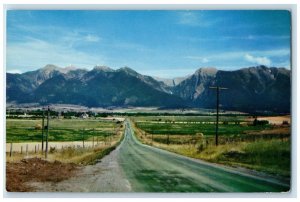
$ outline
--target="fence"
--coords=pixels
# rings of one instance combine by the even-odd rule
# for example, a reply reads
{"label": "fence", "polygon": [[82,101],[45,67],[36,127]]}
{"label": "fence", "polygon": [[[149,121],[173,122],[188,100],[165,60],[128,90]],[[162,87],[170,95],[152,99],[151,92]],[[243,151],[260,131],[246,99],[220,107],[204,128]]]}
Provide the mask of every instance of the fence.
{"label": "fence", "polygon": [[[48,143],[49,152],[51,149],[57,151],[61,149],[69,147],[76,148],[93,148],[98,146],[110,144],[111,140],[112,140],[114,135],[119,134],[121,130],[120,127],[109,130],[105,130],[94,128],[84,129],[64,128],[59,128],[55,127],[57,128],[53,128],[50,134],[50,141]],[[20,154],[28,156],[28,153],[33,154],[37,154],[42,152],[42,135],[39,130],[35,130],[31,128],[25,127],[15,127],[10,129],[9,134],[9,138],[18,140],[17,134],[20,138],[18,139],[25,142],[14,142],[10,140],[6,144],[6,151],[10,157],[14,154]],[[51,140],[53,138],[62,139],[62,141],[56,141]],[[63,141],[65,139],[72,139],[76,141]],[[45,142],[44,144],[44,152],[45,150]]]}

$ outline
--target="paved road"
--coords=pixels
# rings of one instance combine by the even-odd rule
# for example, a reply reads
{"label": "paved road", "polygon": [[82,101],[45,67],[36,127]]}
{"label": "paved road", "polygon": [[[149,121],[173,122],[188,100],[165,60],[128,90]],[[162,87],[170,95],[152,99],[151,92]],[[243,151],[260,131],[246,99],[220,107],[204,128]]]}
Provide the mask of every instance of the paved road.
{"label": "paved road", "polygon": [[78,175],[62,182],[54,183],[40,183],[37,182],[30,184],[36,187],[36,191],[49,192],[146,192],[272,192],[287,191],[290,187],[274,179],[266,177],[263,178],[235,170],[235,169],[208,163],[179,155],[142,144],[135,137],[129,121],[126,121],[125,137],[124,140],[118,148],[105,157],[98,163],[94,165],[84,167]]}
{"label": "paved road", "polygon": [[255,176],[248,173],[242,172],[235,169],[208,163],[198,160],[196,160],[145,145],[141,144],[134,135],[130,124],[127,120],[126,123],[125,139],[119,149],[118,162],[131,186],[131,191],[138,192],[269,192],[288,191],[290,186],[266,176],[264,177]]}

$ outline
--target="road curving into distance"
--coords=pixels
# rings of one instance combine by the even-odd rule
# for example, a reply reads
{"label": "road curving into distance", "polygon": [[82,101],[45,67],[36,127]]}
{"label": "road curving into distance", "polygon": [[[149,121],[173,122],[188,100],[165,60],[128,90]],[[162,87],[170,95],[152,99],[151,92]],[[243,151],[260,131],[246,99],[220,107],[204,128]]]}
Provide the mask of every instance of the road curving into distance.
{"label": "road curving into distance", "polygon": [[117,161],[119,165],[131,186],[131,191],[136,192],[284,192],[289,191],[289,184],[266,176],[259,176],[239,171],[237,169],[214,164],[186,157],[156,148],[140,143],[134,135],[130,122],[126,119],[125,124],[125,136],[124,140],[118,149]]}

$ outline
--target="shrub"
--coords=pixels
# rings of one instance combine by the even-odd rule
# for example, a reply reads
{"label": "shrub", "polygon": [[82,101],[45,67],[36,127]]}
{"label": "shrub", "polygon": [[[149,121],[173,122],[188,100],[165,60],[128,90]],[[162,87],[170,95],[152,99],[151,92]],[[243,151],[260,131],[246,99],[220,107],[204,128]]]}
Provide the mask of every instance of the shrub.
{"label": "shrub", "polygon": [[41,124],[36,124],[35,126],[35,130],[41,130],[42,128]]}
{"label": "shrub", "polygon": [[267,120],[258,120],[255,118],[253,122],[254,127],[255,126],[260,125],[265,125],[269,124],[269,121]]}
{"label": "shrub", "polygon": [[54,147],[50,147],[50,151],[48,152],[52,153],[56,152],[56,148]]}
{"label": "shrub", "polygon": [[197,144],[196,149],[197,149],[197,153],[201,153],[205,148],[203,142],[199,143],[201,144]]}

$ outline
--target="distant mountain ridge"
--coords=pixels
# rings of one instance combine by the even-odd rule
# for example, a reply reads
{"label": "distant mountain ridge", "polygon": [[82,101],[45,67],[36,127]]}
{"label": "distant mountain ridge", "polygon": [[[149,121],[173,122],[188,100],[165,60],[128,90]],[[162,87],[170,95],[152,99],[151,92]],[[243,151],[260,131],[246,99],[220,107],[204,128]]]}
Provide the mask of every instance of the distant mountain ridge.
{"label": "distant mountain ridge", "polygon": [[283,112],[289,112],[290,110],[291,87],[290,80],[290,70],[283,68],[274,68],[276,67],[269,68],[265,66],[258,66],[232,71],[225,71],[213,69],[202,68],[198,70],[191,76],[173,88],[174,94],[179,96],[199,107],[208,108],[212,108],[215,106],[216,92],[208,88],[211,86],[219,86],[229,88],[220,93],[220,102],[223,109],[227,109],[247,111],[265,110]]}
{"label": "distant mountain ridge", "polygon": [[15,74],[7,73],[6,97],[6,101],[10,103],[40,103],[41,105],[50,104],[74,104],[92,107],[129,106],[148,106],[181,108],[188,107],[215,108],[216,93],[208,87],[213,86],[221,86],[229,88],[220,94],[220,102],[223,109],[231,109],[241,111],[260,111],[264,110],[280,112],[290,112],[290,100],[291,94],[290,71],[284,68],[280,68],[261,66],[245,68],[233,71],[225,71],[214,68],[200,68],[193,74],[182,78],[170,79],[154,78],[150,76],[140,74],[129,67],[125,67],[115,70],[105,66],[96,66],[91,70],[79,69],[72,66],[65,68],[61,68],[54,65],[47,65],[43,68],[21,74]]}
{"label": "distant mountain ridge", "polygon": [[177,85],[182,81],[186,79],[188,76],[184,77],[179,77],[168,79],[169,78],[165,79],[167,78],[154,77],[152,77],[158,81],[161,81],[162,82],[168,86],[173,87]]}

